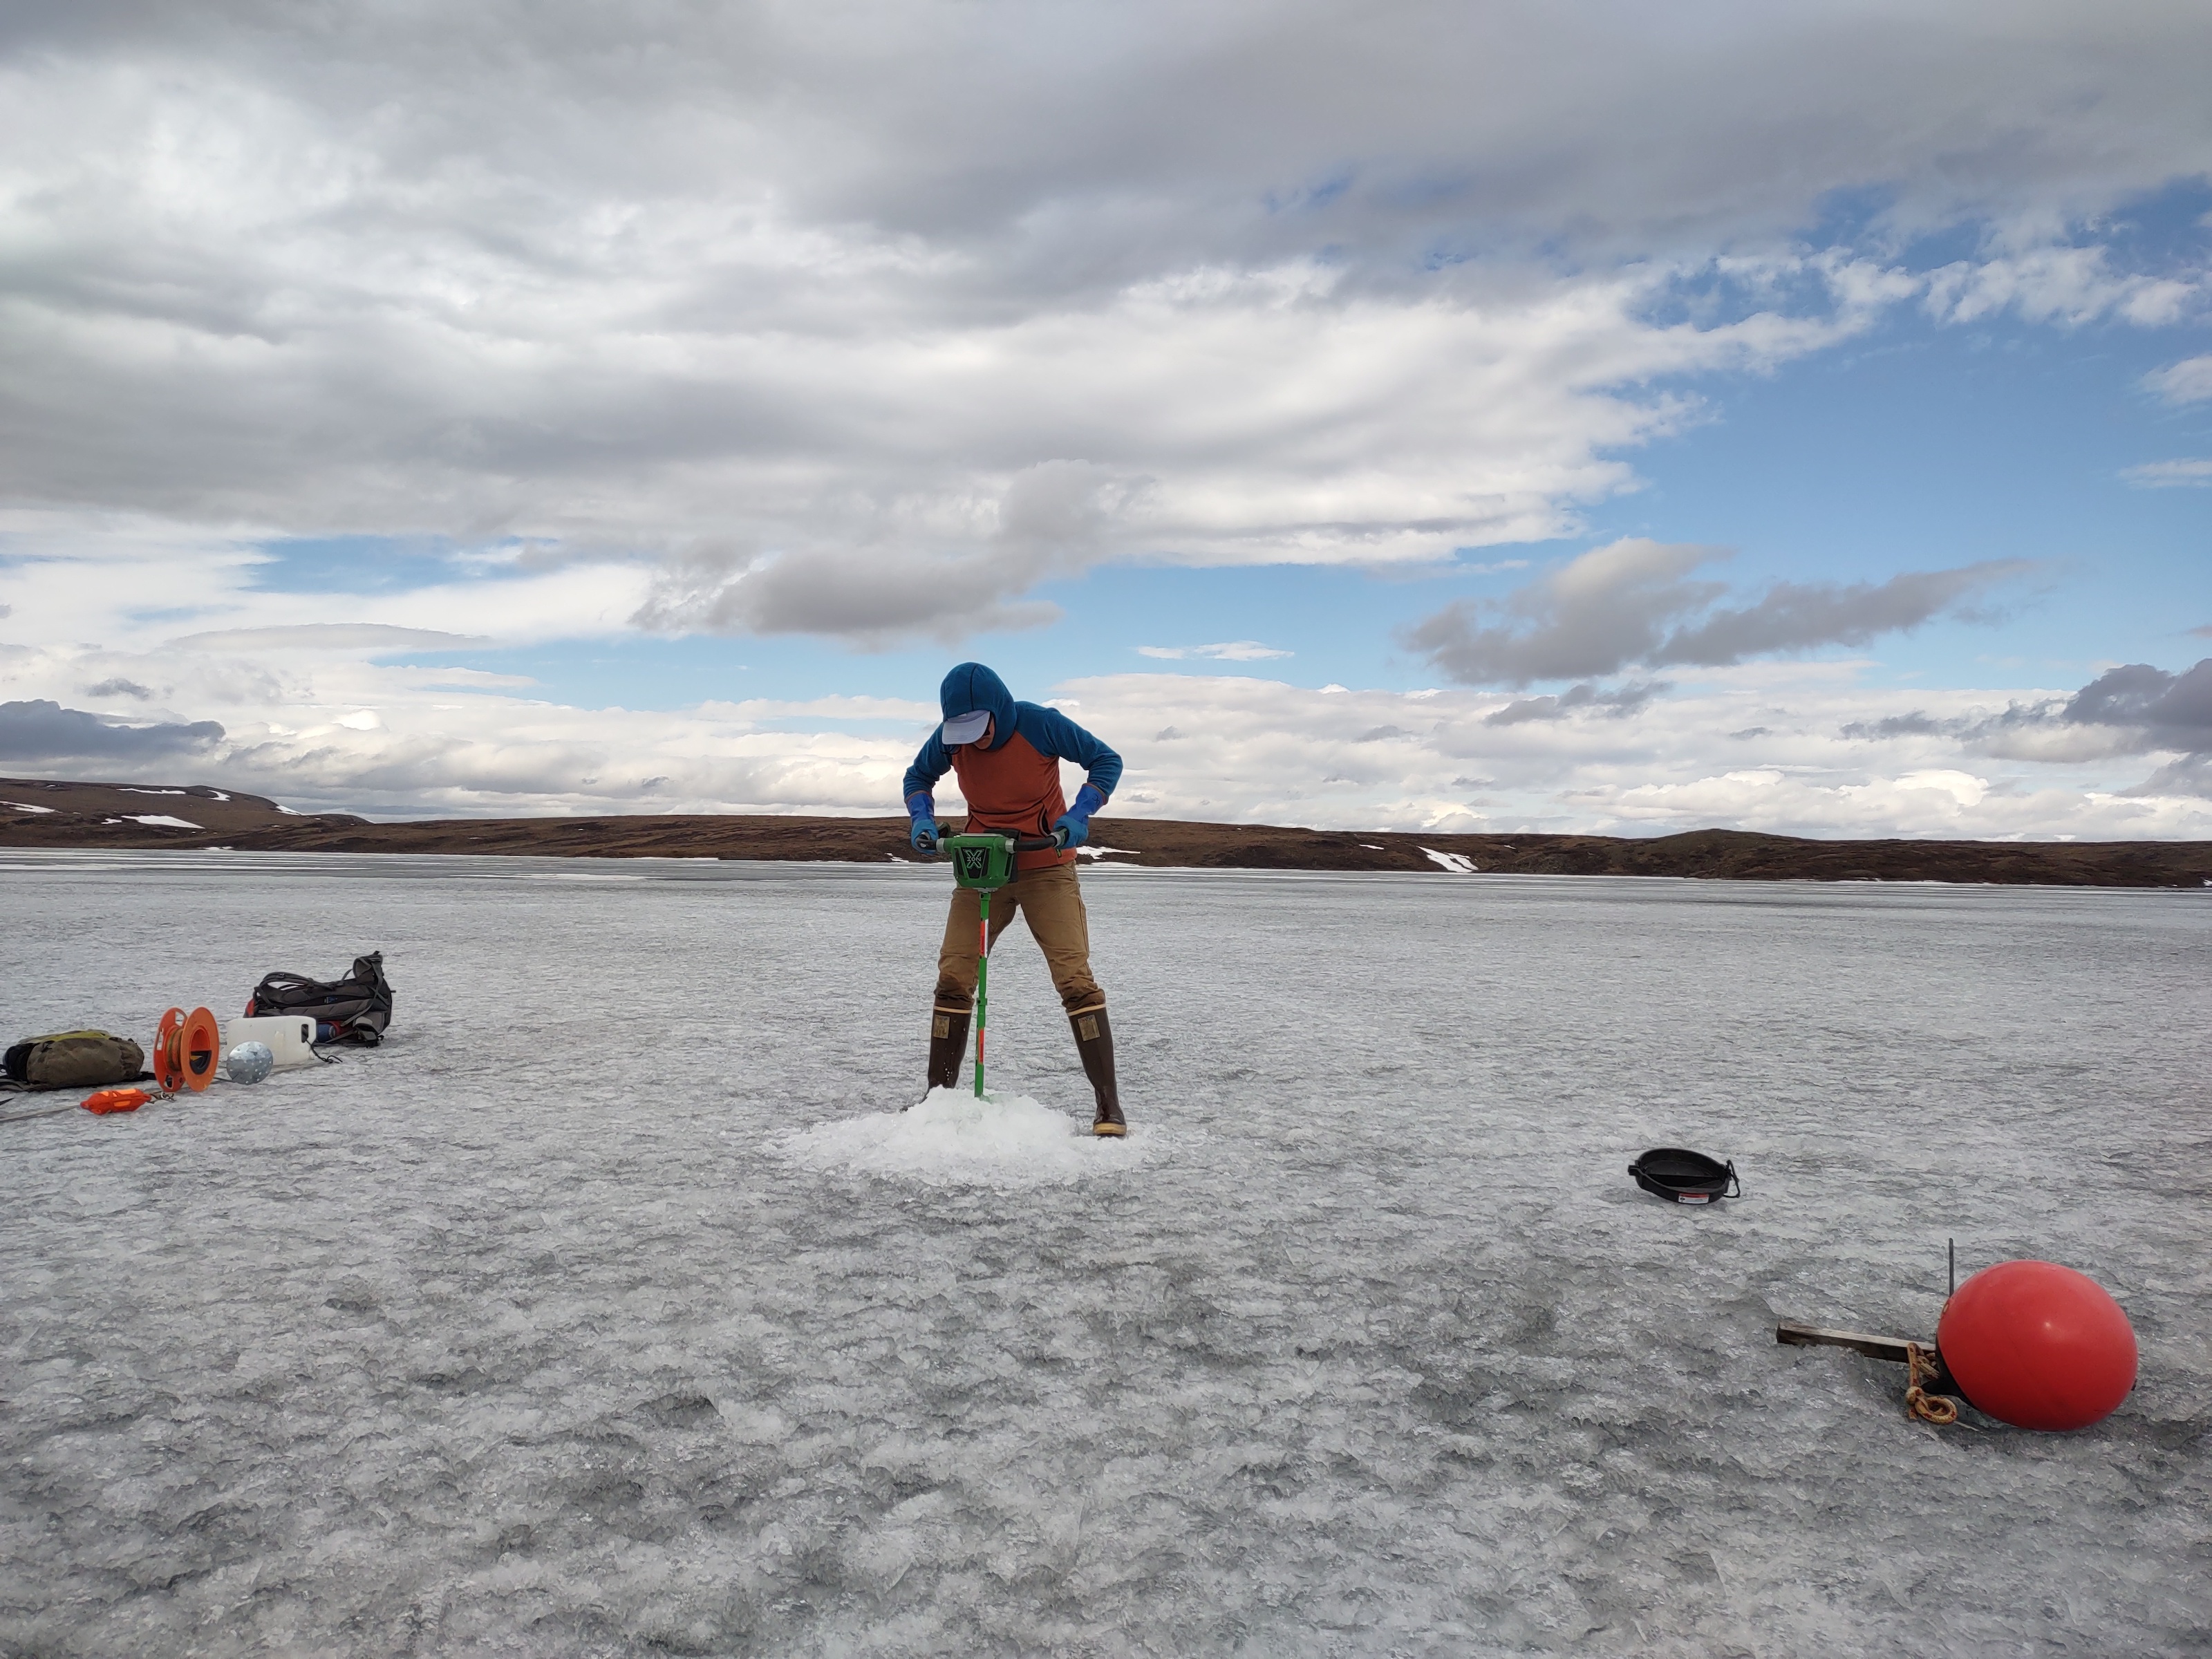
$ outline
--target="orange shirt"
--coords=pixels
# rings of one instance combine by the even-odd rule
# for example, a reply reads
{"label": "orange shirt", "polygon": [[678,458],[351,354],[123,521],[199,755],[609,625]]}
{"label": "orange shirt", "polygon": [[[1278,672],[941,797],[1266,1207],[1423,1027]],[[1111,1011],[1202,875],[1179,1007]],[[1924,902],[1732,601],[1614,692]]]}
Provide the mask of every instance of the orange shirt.
{"label": "orange shirt", "polygon": [[[1018,731],[1007,741],[988,751],[971,743],[951,750],[953,769],[970,811],[963,833],[997,832],[1024,837],[1049,836],[1053,823],[1068,811],[1060,782],[1059,759],[1042,753]],[[1079,855],[1072,849],[1020,852],[1017,858],[1017,871],[1073,863]]]}

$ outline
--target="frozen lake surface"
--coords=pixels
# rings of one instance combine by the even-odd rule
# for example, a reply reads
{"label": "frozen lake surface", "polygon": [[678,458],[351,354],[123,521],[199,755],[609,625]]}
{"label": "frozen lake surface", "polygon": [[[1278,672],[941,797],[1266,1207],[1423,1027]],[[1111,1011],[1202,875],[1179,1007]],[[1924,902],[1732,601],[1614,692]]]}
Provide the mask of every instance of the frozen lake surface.
{"label": "frozen lake surface", "polygon": [[[1035,945],[1018,929],[993,974],[994,1115],[884,1116],[917,1097],[946,875],[924,868],[95,854],[0,855],[0,1008],[8,1036],[93,1024],[143,1036],[172,1001],[234,1012],[265,970],[331,975],[380,946],[398,997],[386,1048],[125,1115],[0,1124],[0,1653],[116,1654],[2176,1654],[2212,1651],[2212,895],[1091,871],[1085,880],[1134,1134],[1118,1149],[1060,1133],[1088,1122],[1088,1095]],[[1934,1329],[1952,1235],[1964,1271],[2024,1255],[2080,1267],[2119,1297],[2142,1342],[2141,1382],[2115,1418],[2073,1437],[1907,1422],[1897,1367],[1772,1343],[1776,1316],[1923,1336]],[[1640,1195],[1624,1166],[1662,1143],[1734,1158],[1748,1196],[1700,1213]]]}

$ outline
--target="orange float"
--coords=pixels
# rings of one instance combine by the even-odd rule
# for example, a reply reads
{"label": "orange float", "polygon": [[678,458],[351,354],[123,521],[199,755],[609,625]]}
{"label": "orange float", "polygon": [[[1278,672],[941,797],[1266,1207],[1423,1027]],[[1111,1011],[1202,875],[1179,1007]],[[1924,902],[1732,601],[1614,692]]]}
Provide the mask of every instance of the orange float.
{"label": "orange float", "polygon": [[204,1006],[189,1013],[173,1006],[163,1014],[157,1030],[152,1059],[157,1083],[164,1092],[173,1092],[181,1085],[197,1092],[204,1091],[214,1078],[220,1055],[220,1030],[215,1016]]}
{"label": "orange float", "polygon": [[153,1097],[141,1088],[102,1088],[79,1103],[83,1109],[95,1115],[106,1115],[134,1111],[149,1102]]}
{"label": "orange float", "polygon": [[2060,1265],[2032,1259],[2002,1262],[1972,1275],[1948,1301],[1938,1325],[1937,1343],[1960,1390],[1979,1411],[2023,1429],[2061,1432],[2088,1426],[2112,1413],[2130,1392],[2137,1378],[2138,1348],[2130,1320],[2108,1292],[2084,1274]]}

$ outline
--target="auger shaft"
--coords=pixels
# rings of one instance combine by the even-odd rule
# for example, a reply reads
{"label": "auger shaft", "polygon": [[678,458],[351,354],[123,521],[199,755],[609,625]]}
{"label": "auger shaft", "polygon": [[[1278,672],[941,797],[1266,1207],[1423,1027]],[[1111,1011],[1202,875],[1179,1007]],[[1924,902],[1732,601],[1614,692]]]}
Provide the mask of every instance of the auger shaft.
{"label": "auger shaft", "polygon": [[985,1093],[985,1042],[988,1021],[988,974],[989,947],[988,915],[991,890],[979,890],[980,907],[978,976],[976,1000],[976,1041],[974,1090],[980,1099]]}

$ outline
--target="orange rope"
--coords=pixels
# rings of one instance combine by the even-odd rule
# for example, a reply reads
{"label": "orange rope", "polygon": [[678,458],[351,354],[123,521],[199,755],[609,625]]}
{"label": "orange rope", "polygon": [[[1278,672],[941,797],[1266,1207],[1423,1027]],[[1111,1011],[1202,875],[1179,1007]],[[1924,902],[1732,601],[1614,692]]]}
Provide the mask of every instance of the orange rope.
{"label": "orange rope", "polygon": [[1960,1413],[1958,1403],[1948,1396],[1928,1392],[1927,1385],[1934,1383],[1941,1374],[1938,1362],[1929,1348],[1910,1340],[1905,1345],[1908,1366],[1908,1386],[1905,1398],[1908,1416],[1941,1427],[1956,1423]]}

